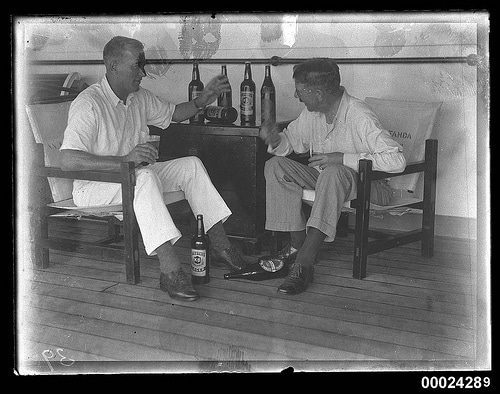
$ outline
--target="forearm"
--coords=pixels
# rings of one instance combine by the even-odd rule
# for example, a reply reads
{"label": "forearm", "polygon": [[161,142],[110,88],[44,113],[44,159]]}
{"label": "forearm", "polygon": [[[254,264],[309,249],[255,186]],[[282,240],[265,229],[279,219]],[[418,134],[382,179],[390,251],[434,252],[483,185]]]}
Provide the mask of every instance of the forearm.
{"label": "forearm", "polygon": [[125,160],[125,156],[99,156],[87,152],[76,150],[64,149],[66,150],[61,150],[61,169],[65,171],[92,171],[96,170],[119,171],[121,163]]}
{"label": "forearm", "polygon": [[203,106],[196,97],[195,99],[190,101],[179,104],[176,105],[172,118],[173,122],[181,122],[188,119],[192,117],[202,109]]}
{"label": "forearm", "polygon": [[406,165],[406,161],[402,152],[382,152],[380,153],[375,153],[371,154],[367,153],[353,154],[344,154],[343,164],[358,171],[358,161],[361,159],[367,159],[372,161],[373,165],[373,170],[381,171],[391,173],[398,173],[404,171]]}

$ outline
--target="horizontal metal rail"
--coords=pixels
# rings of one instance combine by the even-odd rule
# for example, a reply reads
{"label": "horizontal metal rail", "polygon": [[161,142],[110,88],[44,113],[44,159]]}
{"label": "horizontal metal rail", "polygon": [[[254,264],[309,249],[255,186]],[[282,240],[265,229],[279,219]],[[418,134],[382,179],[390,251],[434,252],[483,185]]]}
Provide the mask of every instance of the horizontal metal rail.
{"label": "horizontal metal rail", "polygon": [[[339,64],[407,64],[430,63],[465,63],[472,66],[477,65],[480,59],[475,53],[465,57],[451,57],[447,56],[441,57],[411,57],[389,58],[341,58],[333,59]],[[255,64],[270,64],[274,66],[293,64],[298,64],[305,60],[304,58],[283,58],[278,56],[274,56],[270,58],[246,58],[196,59],[148,59],[146,64],[192,64],[194,61],[205,64],[242,64],[249,61]],[[29,63],[32,65],[102,65],[104,60],[78,60],[52,59],[50,60],[34,60]]]}

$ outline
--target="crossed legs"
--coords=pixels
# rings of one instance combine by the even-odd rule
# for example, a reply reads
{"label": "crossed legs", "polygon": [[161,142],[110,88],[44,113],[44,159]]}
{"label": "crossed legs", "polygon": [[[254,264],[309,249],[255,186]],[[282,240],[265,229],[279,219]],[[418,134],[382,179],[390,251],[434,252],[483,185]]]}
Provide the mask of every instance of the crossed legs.
{"label": "crossed legs", "polygon": [[[291,274],[295,275],[292,290],[282,292],[295,294],[304,290],[307,286],[308,280],[312,280],[312,267],[317,260],[317,255],[321,245],[324,241],[331,242],[335,239],[337,223],[340,217],[343,204],[348,201],[356,198],[357,188],[357,175],[355,171],[343,165],[330,165],[321,172],[285,157],[274,157],[267,161],[265,167],[266,189],[266,221],[265,228],[272,231],[291,232],[291,242],[290,249],[286,252],[279,252],[283,256],[293,256],[294,264]],[[306,221],[302,208],[302,191],[304,189],[315,189],[315,197],[310,216]],[[372,195],[376,196],[377,202],[387,201],[391,192],[389,188],[378,182],[373,182],[372,187],[376,189]],[[294,272],[296,265],[300,273]],[[283,285],[277,289],[283,291]],[[297,277],[303,281],[296,281]]]}

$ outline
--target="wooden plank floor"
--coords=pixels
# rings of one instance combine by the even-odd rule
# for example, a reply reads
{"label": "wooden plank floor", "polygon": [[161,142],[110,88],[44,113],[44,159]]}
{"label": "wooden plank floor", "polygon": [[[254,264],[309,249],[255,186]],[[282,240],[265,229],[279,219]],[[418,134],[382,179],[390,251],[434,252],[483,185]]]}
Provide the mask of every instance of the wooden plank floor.
{"label": "wooden plank floor", "polygon": [[[49,269],[35,271],[27,264],[21,264],[23,282],[19,320],[19,359],[29,369],[42,373],[54,371],[68,372],[80,368],[96,371],[113,369],[182,372],[235,370],[244,371],[279,371],[291,366],[298,370],[397,370],[474,368],[475,340],[476,291],[473,278],[475,243],[464,240],[437,238],[435,256],[430,259],[420,257],[419,242],[369,256],[368,277],[362,280],[352,279],[352,236],[323,245],[314,280],[306,292],[295,296],[282,295],[276,291],[281,279],[256,282],[223,280],[224,269],[212,267],[210,284],[197,287],[202,298],[192,303],[173,300],[159,289],[159,267],[156,257],[141,256],[141,282],[136,285],[125,284],[124,266],[116,260],[90,258],[84,254],[51,251]],[[49,232],[91,241],[105,238],[106,226],[97,222],[51,219]],[[189,237],[183,237],[175,246],[188,273]],[[253,262],[257,256],[246,256]]]}

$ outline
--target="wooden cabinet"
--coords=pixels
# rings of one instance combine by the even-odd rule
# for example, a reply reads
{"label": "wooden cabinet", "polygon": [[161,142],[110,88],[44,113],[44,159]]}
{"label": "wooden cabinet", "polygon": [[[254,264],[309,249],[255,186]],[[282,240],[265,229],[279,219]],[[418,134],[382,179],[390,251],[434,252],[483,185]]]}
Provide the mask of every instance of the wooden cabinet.
{"label": "wooden cabinet", "polygon": [[245,241],[246,247],[253,244],[258,249],[258,244],[265,233],[264,227],[265,219],[265,192],[264,163],[270,156],[267,152],[267,147],[259,137],[259,126],[222,125],[216,124],[194,125],[187,123],[172,123],[162,134],[160,145],[160,157],[179,157],[194,155],[202,160],[215,186],[233,213],[224,224],[227,233],[232,237]]}

